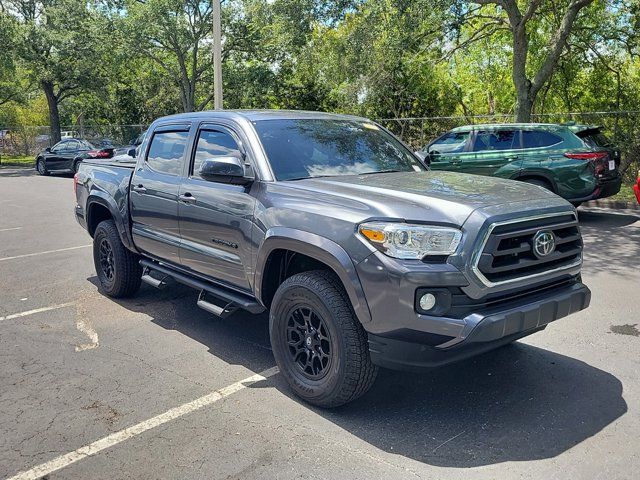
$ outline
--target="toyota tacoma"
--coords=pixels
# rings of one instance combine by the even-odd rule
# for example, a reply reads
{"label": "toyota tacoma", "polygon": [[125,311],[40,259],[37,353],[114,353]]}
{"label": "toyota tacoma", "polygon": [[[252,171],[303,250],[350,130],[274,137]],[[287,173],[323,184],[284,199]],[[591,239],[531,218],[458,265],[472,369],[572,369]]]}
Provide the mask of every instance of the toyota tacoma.
{"label": "toyota tacoma", "polygon": [[575,209],[565,200],[543,188],[509,180],[449,172],[432,172],[398,139],[374,122],[358,117],[310,112],[272,111],[210,111],[158,118],[150,127],[141,146],[124,161],[83,161],[75,178],[77,219],[92,237],[95,268],[102,291],[113,298],[133,295],[143,282],[161,289],[177,281],[199,290],[198,306],[222,318],[240,309],[253,313],[269,312],[269,332],[274,357],[284,378],[298,396],[316,406],[333,407],[352,401],[366,392],[375,380],[378,367],[417,370],[442,365],[485,352],[541,330],[551,322],[588,307],[591,292],[581,281],[582,241]]}

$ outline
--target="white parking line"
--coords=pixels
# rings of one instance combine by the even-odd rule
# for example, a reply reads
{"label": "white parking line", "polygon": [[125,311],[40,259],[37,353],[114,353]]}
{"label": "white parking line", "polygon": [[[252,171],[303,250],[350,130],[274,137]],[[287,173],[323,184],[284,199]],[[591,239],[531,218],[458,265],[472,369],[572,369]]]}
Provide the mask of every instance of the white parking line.
{"label": "white parking line", "polygon": [[26,316],[34,314],[62,308],[73,305],[75,302],[69,302],[67,303],[54,305],[52,306],[44,307],[22,312],[17,313],[4,316],[0,316],[0,321],[9,320]]}
{"label": "white parking line", "polygon": [[137,424],[114,433],[83,447],[27,470],[21,472],[6,480],[35,480],[66,467],[83,459],[87,458],[156,427],[212,404],[241,390],[255,383],[266,379],[278,373],[278,367],[273,367],[244,379],[185,404],[171,409],[163,413]]}
{"label": "white parking line", "polygon": [[67,251],[85,248],[92,246],[92,244],[85,245],[65,248],[54,250],[39,252],[8,257],[0,258],[0,262],[3,261],[16,259],[47,254]]}
{"label": "white parking line", "polygon": [[10,228],[4,228],[0,229],[0,232],[11,231],[15,230],[19,230],[23,228],[21,227],[12,227]]}

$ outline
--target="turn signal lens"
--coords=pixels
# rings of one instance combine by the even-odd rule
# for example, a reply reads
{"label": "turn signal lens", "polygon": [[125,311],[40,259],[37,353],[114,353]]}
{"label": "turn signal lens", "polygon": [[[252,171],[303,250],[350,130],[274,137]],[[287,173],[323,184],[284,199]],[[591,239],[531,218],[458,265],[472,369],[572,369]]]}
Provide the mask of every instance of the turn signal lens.
{"label": "turn signal lens", "polygon": [[359,232],[371,241],[380,243],[384,241],[385,237],[384,231],[379,230],[375,230],[367,228],[361,228]]}

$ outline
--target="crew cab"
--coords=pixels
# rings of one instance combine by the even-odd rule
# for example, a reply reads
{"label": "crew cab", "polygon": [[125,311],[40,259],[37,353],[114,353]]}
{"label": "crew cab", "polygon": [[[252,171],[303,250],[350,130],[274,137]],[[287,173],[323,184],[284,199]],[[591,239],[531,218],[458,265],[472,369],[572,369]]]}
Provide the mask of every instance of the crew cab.
{"label": "crew cab", "polygon": [[153,122],[131,161],[83,161],[75,178],[77,219],[93,238],[94,264],[102,291],[113,298],[135,294],[142,281],[161,289],[177,281],[199,290],[198,306],[222,318],[240,309],[256,314],[269,311],[270,338],[276,364],[295,393],[312,404],[330,408],[352,401],[370,389],[379,367],[420,370],[456,361],[496,348],[545,328],[551,322],[588,307],[591,291],[581,282],[582,240],[574,206],[545,189],[509,180],[448,172],[432,172],[400,141],[376,123],[359,117],[311,112],[279,111],[210,111],[164,117]]}

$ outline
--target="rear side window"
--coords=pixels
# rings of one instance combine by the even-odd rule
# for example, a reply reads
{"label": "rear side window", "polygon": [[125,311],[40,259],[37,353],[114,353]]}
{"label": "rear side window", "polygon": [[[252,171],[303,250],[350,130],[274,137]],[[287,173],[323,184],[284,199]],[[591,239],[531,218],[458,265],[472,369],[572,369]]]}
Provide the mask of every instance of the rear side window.
{"label": "rear side window", "polygon": [[608,147],[612,145],[612,143],[603,133],[598,130],[589,130],[582,132],[578,132],[577,135],[579,137],[589,146],[594,148],[601,147]]}
{"label": "rear side window", "polygon": [[471,132],[450,132],[440,138],[430,145],[428,149],[429,153],[455,153],[463,151]]}
{"label": "rear side window", "polygon": [[473,150],[474,152],[487,151],[495,151],[516,149],[519,148],[518,132],[514,130],[496,130],[494,131],[478,131],[476,137]]}
{"label": "rear side window", "polygon": [[543,131],[526,131],[526,130],[522,132],[523,138],[523,148],[537,148],[546,147],[557,144],[563,141],[562,137],[549,132]]}
{"label": "rear side window", "polygon": [[146,162],[150,168],[158,172],[173,175],[180,175],[184,160],[184,154],[188,137],[188,131],[172,132],[168,131],[155,133],[152,139],[147,157]]}
{"label": "rear side window", "polygon": [[199,177],[200,167],[203,161],[218,156],[233,156],[242,157],[237,142],[230,133],[224,131],[212,130],[204,130],[200,132],[196,149],[192,170],[192,176]]}
{"label": "rear side window", "polygon": [[79,147],[79,142],[75,140],[70,140],[72,141],[68,141],[63,148],[63,150],[68,151],[74,151],[78,149]]}

